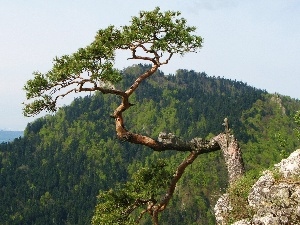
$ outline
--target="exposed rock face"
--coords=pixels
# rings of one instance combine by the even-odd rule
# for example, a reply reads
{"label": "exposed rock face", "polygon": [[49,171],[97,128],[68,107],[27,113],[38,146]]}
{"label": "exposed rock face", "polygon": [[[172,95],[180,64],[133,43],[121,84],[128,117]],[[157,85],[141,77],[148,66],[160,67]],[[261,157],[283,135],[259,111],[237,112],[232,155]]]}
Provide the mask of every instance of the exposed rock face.
{"label": "exposed rock face", "polygon": [[278,168],[280,173],[286,178],[296,176],[300,177],[300,149],[299,149],[294,152],[286,159],[284,159],[279,163],[275,165],[275,168]]}
{"label": "exposed rock face", "polygon": [[[286,159],[275,165],[275,169],[272,171],[267,170],[263,174],[252,187],[248,196],[248,204],[253,210],[254,214],[252,218],[246,218],[232,224],[237,225],[270,225],[293,224],[300,224],[300,148],[294,152]],[[229,199],[225,193],[218,201],[215,207],[215,211],[217,224],[227,224],[227,221],[231,221],[228,217],[228,210],[231,210]]]}
{"label": "exposed rock face", "polygon": [[226,194],[223,194],[218,200],[216,204],[214,209],[215,213],[215,216],[217,224],[226,224],[226,221],[225,223],[228,214],[232,209],[229,198],[229,196],[226,192]]}

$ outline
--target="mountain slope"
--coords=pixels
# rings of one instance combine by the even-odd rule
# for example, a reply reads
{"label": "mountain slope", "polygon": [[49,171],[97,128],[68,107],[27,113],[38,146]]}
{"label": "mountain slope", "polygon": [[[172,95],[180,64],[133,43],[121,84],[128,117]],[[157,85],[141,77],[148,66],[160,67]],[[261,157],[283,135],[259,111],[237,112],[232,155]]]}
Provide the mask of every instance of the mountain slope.
{"label": "mountain slope", "polygon": [[[146,148],[117,140],[114,129],[114,122],[109,116],[119,102],[118,97],[96,93],[92,95],[75,99],[70,106],[63,107],[54,115],[45,116],[28,125],[22,137],[11,143],[1,143],[0,148],[1,187],[0,192],[0,224],[89,224],[96,204],[96,197],[99,191],[111,189],[119,182],[123,182],[141,166],[148,165],[159,158],[167,158],[171,166],[176,167],[185,154],[171,151],[158,153]],[[293,149],[299,143],[294,141],[292,116],[295,110],[300,108],[300,102],[287,97],[276,96],[277,100],[264,91],[251,87],[244,83],[219,77],[215,78],[194,71],[178,70],[176,74],[167,76],[160,72],[143,84],[130,99],[135,105],[125,115],[126,124],[128,129],[150,135],[155,138],[162,131],[172,132],[184,138],[206,137],[223,131],[222,123],[224,118],[228,117],[235,135],[242,143],[246,166],[249,170],[270,165],[275,160],[282,157],[283,151],[272,150],[269,155],[264,151],[281,146],[282,150]],[[212,207],[220,192],[227,187],[226,170],[221,156],[218,152],[202,156],[189,168],[178,185],[176,194],[168,210],[162,214],[162,224],[215,224]],[[129,86],[136,76],[146,69],[148,65],[138,65],[122,70],[124,78],[119,85],[120,88]],[[273,130],[277,132],[277,136],[272,135]],[[143,224],[150,224],[146,219]],[[285,113],[281,114],[284,106]]]}

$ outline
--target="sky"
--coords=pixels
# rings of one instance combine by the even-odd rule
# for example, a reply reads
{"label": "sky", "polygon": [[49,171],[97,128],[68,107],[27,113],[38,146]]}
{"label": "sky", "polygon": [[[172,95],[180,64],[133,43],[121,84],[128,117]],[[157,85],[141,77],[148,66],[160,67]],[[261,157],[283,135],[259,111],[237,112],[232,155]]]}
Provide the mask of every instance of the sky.
{"label": "sky", "polygon": [[[34,117],[27,118],[23,116],[22,111],[25,94],[23,87],[27,80],[31,79],[34,71],[46,72],[51,69],[53,57],[75,52],[78,48],[86,46],[92,42],[97,30],[105,28],[110,25],[120,26],[129,24],[132,16],[138,15],[139,11],[152,10],[158,5],[162,11],[170,10],[181,12],[189,25],[198,27],[196,33],[204,38],[203,48],[197,53],[190,53],[182,57],[173,57],[169,64],[160,68],[166,74],[175,74],[177,69],[186,69],[198,72],[205,72],[210,76],[218,76],[244,82],[256,88],[264,89],[270,93],[277,93],[300,99],[300,0],[150,0],[112,0],[106,1],[100,0],[1,0],[0,5],[0,123],[0,129],[13,130],[24,130],[26,125],[44,114]],[[135,63],[117,56],[116,67],[122,69]],[[74,97],[65,100],[62,104],[69,104]]]}

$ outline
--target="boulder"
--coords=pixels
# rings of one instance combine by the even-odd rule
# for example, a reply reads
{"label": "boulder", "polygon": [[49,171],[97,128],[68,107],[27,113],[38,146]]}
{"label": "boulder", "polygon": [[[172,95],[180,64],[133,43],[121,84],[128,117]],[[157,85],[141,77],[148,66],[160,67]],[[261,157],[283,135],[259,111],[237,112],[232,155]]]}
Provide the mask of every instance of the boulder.
{"label": "boulder", "polygon": [[[280,163],[274,165],[274,169],[264,171],[262,176],[258,179],[251,189],[248,196],[248,203],[253,212],[253,216],[250,218],[245,218],[230,224],[239,225],[273,225],[296,224],[300,224],[300,149],[298,149],[287,158],[282,160]],[[232,208],[227,194],[223,194],[218,201],[215,207],[215,212],[217,224],[221,224],[224,225],[229,223],[226,221],[231,221],[229,212]]]}

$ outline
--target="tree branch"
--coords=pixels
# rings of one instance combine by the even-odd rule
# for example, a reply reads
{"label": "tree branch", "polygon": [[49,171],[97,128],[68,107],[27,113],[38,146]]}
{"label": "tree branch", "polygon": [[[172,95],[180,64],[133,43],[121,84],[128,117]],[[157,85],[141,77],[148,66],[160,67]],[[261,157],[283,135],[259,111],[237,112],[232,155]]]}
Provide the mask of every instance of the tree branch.
{"label": "tree branch", "polygon": [[[148,212],[152,217],[154,224],[158,224],[158,213],[159,213],[165,210],[170,201],[173,196],[176,186],[178,182],[182,176],[187,166],[191,165],[199,155],[209,151],[213,151],[221,148],[227,166],[229,178],[229,184],[231,184],[243,175],[245,171],[241,153],[237,140],[235,139],[233,135],[230,135],[228,140],[228,133],[220,133],[209,142],[212,148],[202,148],[203,144],[207,146],[208,141],[202,141],[202,139],[194,139],[190,142],[195,142],[194,149],[182,162],[177,168],[164,197],[158,204],[154,205],[150,208],[148,206]],[[171,138],[166,142],[170,143],[175,138]],[[228,132],[228,125],[227,127],[226,127]],[[215,144],[217,143],[218,147]]]}
{"label": "tree branch", "polygon": [[156,72],[159,67],[159,65],[156,65],[156,64],[152,66],[152,68],[147,71],[143,74],[139,76],[131,86],[129,89],[127,89],[125,93],[129,96],[128,97],[137,89],[141,82],[148,78],[149,77]]}
{"label": "tree branch", "polygon": [[220,146],[215,139],[208,140],[204,140],[200,138],[195,138],[189,141],[185,141],[176,136],[171,133],[167,134],[163,132],[160,133],[157,140],[155,140],[150,137],[142,135],[129,132],[124,129],[124,133],[120,136],[118,135],[119,138],[126,141],[136,144],[144,145],[156,151],[174,150],[178,151],[187,152],[196,151],[201,154],[210,152],[220,150]]}
{"label": "tree branch", "polygon": [[173,196],[178,180],[179,181],[188,165],[192,164],[196,158],[197,158],[200,153],[200,151],[192,151],[187,158],[183,160],[183,162],[178,166],[176,171],[171,181],[168,189],[167,192],[162,200],[158,205],[157,210],[160,212],[164,210],[167,206],[169,202]]}

